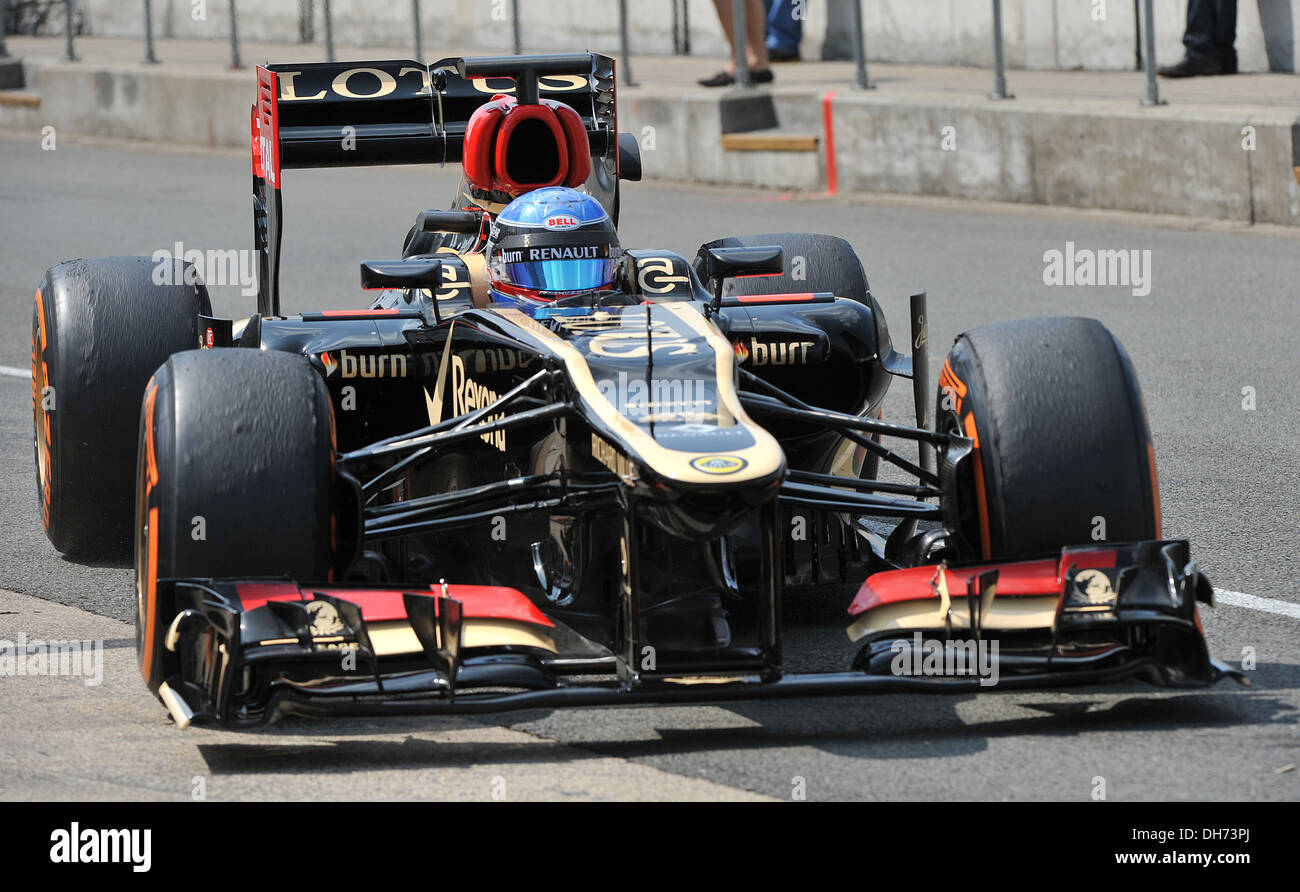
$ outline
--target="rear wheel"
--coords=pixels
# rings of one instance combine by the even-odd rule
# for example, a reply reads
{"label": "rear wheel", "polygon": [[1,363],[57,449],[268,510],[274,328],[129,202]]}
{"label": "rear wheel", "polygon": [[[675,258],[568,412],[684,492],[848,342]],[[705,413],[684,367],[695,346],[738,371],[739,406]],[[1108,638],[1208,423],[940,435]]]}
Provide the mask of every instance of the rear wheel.
{"label": "rear wheel", "polygon": [[[695,259],[695,270],[702,279],[704,258],[708,249],[716,247],[742,247],[778,245],[785,250],[785,269],[781,274],[734,278],[724,282],[723,296],[777,294],[795,292],[827,292],[870,306],[875,324],[876,341],[875,350],[880,357],[890,352],[891,342],[882,311],[872,295],[864,268],[852,245],[843,238],[824,234],[787,232],[726,237],[702,245]],[[862,448],[841,439],[836,449],[811,469],[842,475],[875,478],[879,467],[879,459]],[[785,438],[796,431],[807,433],[807,427],[773,425]],[[869,395],[872,402],[878,402],[884,395],[883,385],[878,392]]]}
{"label": "rear wheel", "polygon": [[336,521],[348,502],[336,493],[332,408],[324,383],[302,356],[253,350],[225,349],[177,354],[166,361],[148,385],[140,414],[136,517],[137,647],[142,672],[152,691],[177,670],[176,655],[165,651],[163,640],[176,608],[159,594],[158,580],[172,578],[288,577],[305,582],[332,579]]}
{"label": "rear wheel", "polygon": [[943,365],[935,415],[939,429],[971,438],[976,447],[966,473],[945,497],[949,526],[959,531],[972,558],[1010,559],[1049,554],[1067,545],[1160,538],[1160,518],[1153,450],[1140,389],[1128,356],[1113,335],[1095,319],[1047,317],[980,327],[960,335]]}
{"label": "rear wheel", "polygon": [[705,252],[710,248],[779,245],[785,249],[786,269],[782,274],[728,279],[724,285],[723,296],[801,292],[829,292],[870,305],[877,310],[861,261],[847,241],[839,237],[821,234],[788,232],[726,237],[702,245],[695,259],[696,272],[702,277]]}
{"label": "rear wheel", "polygon": [[198,346],[198,314],[211,315],[208,293],[188,264],[181,268],[178,284],[158,284],[154,280],[159,265],[147,257],[109,257],[65,262],[49,269],[35,297],[32,342],[34,437],[38,494],[43,527],[56,550],[69,555],[126,556],[130,551],[137,422],[141,395],[150,376],[169,355]]}

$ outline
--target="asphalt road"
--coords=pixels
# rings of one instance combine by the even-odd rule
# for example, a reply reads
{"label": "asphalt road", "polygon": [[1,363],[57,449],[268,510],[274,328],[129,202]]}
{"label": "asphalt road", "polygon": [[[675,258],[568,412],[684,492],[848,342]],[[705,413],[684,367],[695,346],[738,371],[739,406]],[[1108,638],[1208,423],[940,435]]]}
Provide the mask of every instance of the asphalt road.
{"label": "asphalt road", "polygon": [[[1166,534],[1191,538],[1195,556],[1219,588],[1283,602],[1292,614],[1229,604],[1203,614],[1212,652],[1232,663],[1253,652],[1252,686],[1225,683],[1204,693],[1169,692],[1136,684],[1100,690],[928,698],[910,696],[700,707],[518,713],[494,721],[288,722],[261,732],[175,731],[131,668],[132,573],[127,567],[70,562],[55,553],[40,530],[33,484],[29,381],[0,374],[0,590],[0,625],[0,636],[108,638],[104,684],[89,688],[76,679],[0,678],[0,798],[190,798],[198,777],[210,798],[488,798],[502,789],[506,798],[790,798],[801,780],[808,799],[1090,799],[1101,777],[1109,799],[1300,799],[1300,663],[1295,642],[1300,622],[1292,553],[1300,524],[1300,410],[1293,391],[1300,326],[1300,243],[1294,234],[1125,216],[919,201],[852,201],[645,183],[626,186],[621,233],[626,246],[669,248],[690,255],[702,241],[732,233],[795,230],[838,232],[855,244],[888,317],[905,327],[907,293],[928,289],[932,345],[939,355],[958,331],[985,322],[1037,315],[1079,314],[1100,318],[1127,346],[1143,384],[1156,444]],[[32,294],[47,265],[78,256],[151,253],[162,248],[240,249],[250,246],[249,170],[245,154],[78,140],[60,135],[56,152],[42,152],[37,137],[0,137],[0,365],[22,369],[29,363]],[[416,210],[445,205],[455,177],[451,169],[386,169],[291,172],[287,178],[284,292],[288,309],[359,306],[357,261],[396,255]],[[1044,251],[1077,248],[1151,251],[1151,292],[1137,297],[1129,287],[1046,286]],[[835,664],[850,652],[839,630],[839,603],[819,603],[800,660]],[[213,289],[217,313],[246,316],[253,301],[229,286]],[[887,417],[909,420],[910,393],[898,387],[887,402]],[[1243,388],[1253,388],[1254,408],[1243,408]]]}

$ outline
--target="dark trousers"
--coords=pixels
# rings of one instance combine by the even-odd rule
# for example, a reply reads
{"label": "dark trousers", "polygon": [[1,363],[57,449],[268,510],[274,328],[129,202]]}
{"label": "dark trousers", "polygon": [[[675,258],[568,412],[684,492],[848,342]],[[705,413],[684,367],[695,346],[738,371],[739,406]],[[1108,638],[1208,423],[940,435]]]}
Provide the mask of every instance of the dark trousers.
{"label": "dark trousers", "polygon": [[1227,70],[1236,71],[1237,59],[1234,47],[1237,6],[1236,0],[1188,0],[1187,25],[1183,41],[1188,56],[1192,58],[1218,60]]}

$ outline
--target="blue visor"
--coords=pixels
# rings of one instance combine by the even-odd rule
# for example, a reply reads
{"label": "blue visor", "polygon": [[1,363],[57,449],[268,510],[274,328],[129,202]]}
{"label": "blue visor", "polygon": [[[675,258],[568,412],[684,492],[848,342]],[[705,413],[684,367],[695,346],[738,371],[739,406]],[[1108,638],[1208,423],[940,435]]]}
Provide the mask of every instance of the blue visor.
{"label": "blue visor", "polygon": [[503,280],[511,284],[531,290],[561,292],[592,290],[613,282],[617,260],[607,258],[574,260],[550,260],[502,264]]}

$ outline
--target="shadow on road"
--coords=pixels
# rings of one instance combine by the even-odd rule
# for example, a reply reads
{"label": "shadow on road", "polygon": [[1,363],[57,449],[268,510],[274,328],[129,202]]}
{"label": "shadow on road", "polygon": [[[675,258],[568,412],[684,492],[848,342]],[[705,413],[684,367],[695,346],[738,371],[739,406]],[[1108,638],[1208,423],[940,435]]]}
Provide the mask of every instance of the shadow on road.
{"label": "shadow on road", "polygon": [[[568,721],[591,727],[578,716],[594,711],[556,712],[531,711],[507,716],[501,722],[443,718],[332,722],[295,719],[245,734],[245,742],[200,745],[199,751],[213,773],[346,772],[375,769],[453,768],[478,764],[534,764],[600,757],[631,759],[678,754],[812,747],[834,755],[859,759],[933,759],[980,753],[996,738],[1082,737],[1092,734],[1167,732],[1226,727],[1297,724],[1300,711],[1269,692],[1300,689],[1300,666],[1288,664],[1261,664],[1248,688],[1230,682],[1210,691],[1172,692],[1133,683],[1121,687],[1080,689],[1041,700],[1021,692],[1005,695],[931,697],[904,695],[854,699],[828,698],[725,706],[728,711],[753,723],[744,727],[655,727],[653,736],[643,735],[646,715],[654,726],[659,715],[646,709],[608,710],[598,723],[607,731],[625,716],[629,739],[592,740],[563,732]],[[442,743],[408,736],[402,741],[340,738],[485,727],[495,724],[547,738],[539,741]],[[973,721],[958,715],[957,706],[984,699],[990,712],[1015,714]],[[321,742],[298,742],[306,735]]]}

